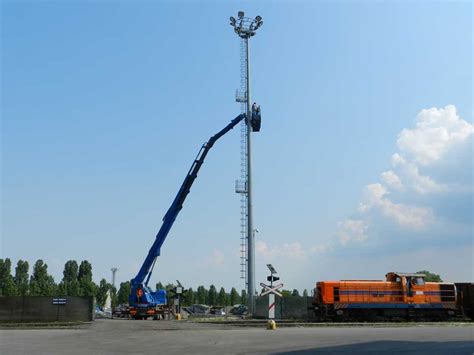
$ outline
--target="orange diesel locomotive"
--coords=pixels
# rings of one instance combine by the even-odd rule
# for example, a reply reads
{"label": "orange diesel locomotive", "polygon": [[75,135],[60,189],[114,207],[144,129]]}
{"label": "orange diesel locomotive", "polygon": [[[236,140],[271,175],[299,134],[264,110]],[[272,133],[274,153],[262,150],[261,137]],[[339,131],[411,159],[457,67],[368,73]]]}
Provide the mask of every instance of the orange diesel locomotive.
{"label": "orange diesel locomotive", "polygon": [[391,272],[386,275],[386,281],[364,280],[354,280],[324,281],[318,282],[315,289],[313,303],[316,317],[324,319],[354,319],[361,320],[387,318],[406,318],[441,319],[455,314],[456,308],[456,291],[453,283],[447,283],[425,282],[425,275],[421,274]]}

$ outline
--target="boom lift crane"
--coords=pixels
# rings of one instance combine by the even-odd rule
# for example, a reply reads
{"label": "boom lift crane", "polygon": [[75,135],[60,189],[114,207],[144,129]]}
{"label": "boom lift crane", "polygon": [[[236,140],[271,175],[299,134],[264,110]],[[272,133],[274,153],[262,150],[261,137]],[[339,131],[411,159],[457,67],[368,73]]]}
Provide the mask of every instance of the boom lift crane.
{"label": "boom lift crane", "polygon": [[162,290],[152,291],[148,286],[156,260],[160,253],[161,247],[165,240],[176,218],[179,213],[195,179],[209,151],[217,140],[228,132],[246,117],[246,114],[241,114],[234,119],[223,129],[213,136],[201,147],[184,180],[173,202],[164,217],[162,225],[151,248],[138,273],[131,281],[131,285],[129,298],[130,314],[137,319],[143,319],[151,316],[156,318],[158,307],[166,305],[166,291]]}

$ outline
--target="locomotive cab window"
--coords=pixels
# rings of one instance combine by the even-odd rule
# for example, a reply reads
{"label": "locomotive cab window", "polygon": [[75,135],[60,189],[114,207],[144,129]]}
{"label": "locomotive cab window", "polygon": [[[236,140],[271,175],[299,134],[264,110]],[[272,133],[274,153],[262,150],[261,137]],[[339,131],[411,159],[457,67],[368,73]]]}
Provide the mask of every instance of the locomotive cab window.
{"label": "locomotive cab window", "polygon": [[417,278],[413,278],[412,283],[414,285],[422,286],[425,285],[424,279],[421,277],[415,277]]}

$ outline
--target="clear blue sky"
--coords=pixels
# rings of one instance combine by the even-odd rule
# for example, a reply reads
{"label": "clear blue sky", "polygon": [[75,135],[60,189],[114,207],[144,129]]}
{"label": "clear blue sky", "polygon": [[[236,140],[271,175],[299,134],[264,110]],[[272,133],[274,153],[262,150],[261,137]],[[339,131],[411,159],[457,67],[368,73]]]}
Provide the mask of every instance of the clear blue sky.
{"label": "clear blue sky", "polygon": [[[45,260],[58,282],[66,260],[89,260],[93,265],[95,279],[110,278],[110,267],[117,265],[119,282],[134,276],[146,255],[160,223],[200,145],[241,111],[233,96],[239,84],[239,41],[228,24],[228,17],[240,10],[263,17],[265,23],[251,43],[253,99],[261,104],[263,116],[262,132],[254,135],[255,224],[258,229],[257,280],[264,280],[266,262],[272,262],[288,288],[310,289],[321,278],[380,278],[393,269],[409,272],[426,267],[450,279],[472,280],[472,134],[464,134],[454,142],[424,131],[413,141],[401,133],[416,128],[416,116],[424,109],[442,110],[448,105],[455,105],[458,125],[450,133],[468,132],[472,123],[472,4],[468,2],[374,2],[336,1],[320,2],[116,1],[2,1],[2,188],[1,257]],[[190,286],[204,285],[244,286],[239,277],[239,198],[234,192],[234,182],[240,175],[240,129],[228,133],[212,150],[164,246],[153,279],[169,282],[178,279]],[[403,193],[390,192],[391,199],[370,200],[375,190],[366,185],[382,183],[381,174],[392,169],[407,187]],[[434,152],[442,144],[441,156],[427,163],[416,148],[428,136],[431,143],[423,147]],[[417,189],[418,183],[430,184],[414,175],[414,165],[423,176],[451,189]],[[411,161],[397,173],[390,159],[397,152]],[[425,218],[422,224],[399,215],[404,212]],[[436,121],[437,133],[452,119]],[[362,212],[360,204],[371,206]]]}

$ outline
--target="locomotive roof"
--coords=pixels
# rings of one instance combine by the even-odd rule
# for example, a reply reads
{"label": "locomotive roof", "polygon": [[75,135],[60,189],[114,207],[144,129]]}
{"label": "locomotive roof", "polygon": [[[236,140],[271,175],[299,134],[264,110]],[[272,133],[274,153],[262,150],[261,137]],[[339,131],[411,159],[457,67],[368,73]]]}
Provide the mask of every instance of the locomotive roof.
{"label": "locomotive roof", "polygon": [[392,274],[399,276],[406,277],[426,277],[426,275],[421,273],[413,273],[395,272],[390,272],[385,276]]}

